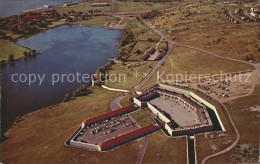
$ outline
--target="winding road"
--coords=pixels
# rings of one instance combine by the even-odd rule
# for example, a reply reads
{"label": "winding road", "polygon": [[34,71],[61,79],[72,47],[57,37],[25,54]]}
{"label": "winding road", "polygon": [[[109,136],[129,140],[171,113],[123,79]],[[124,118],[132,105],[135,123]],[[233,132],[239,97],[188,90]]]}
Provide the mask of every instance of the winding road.
{"label": "winding road", "polygon": [[[169,39],[165,36],[159,31],[155,29],[155,27],[151,24],[143,20],[140,20],[153,31],[157,34],[161,36],[162,38],[168,42],[168,50],[166,54],[164,56],[149,73],[141,82],[134,87],[134,91],[136,91],[140,89],[153,75],[159,68],[166,58],[170,52],[172,48],[173,45],[180,46],[192,49],[203,52],[209,55],[223,59],[241,63],[250,65],[257,69],[259,66],[258,64],[250,63],[240,60],[226,57],[218,55],[208,51],[198,48],[183,44],[177,43]],[[210,155],[206,157],[202,160],[202,164],[204,164],[207,160],[211,158],[225,153],[229,151],[236,146],[240,138],[240,135],[238,130],[229,113],[225,105],[221,104],[224,106],[225,110],[227,113],[230,121],[236,133],[236,139],[230,146],[223,150],[214,154]],[[147,145],[147,136],[143,137],[143,144],[141,150],[140,155],[138,158],[136,163],[139,164],[141,163],[145,153]],[[110,109],[115,110],[121,107],[120,102],[119,104],[120,100],[125,96],[121,95],[117,97],[110,102]],[[174,8],[176,7],[171,7]]]}

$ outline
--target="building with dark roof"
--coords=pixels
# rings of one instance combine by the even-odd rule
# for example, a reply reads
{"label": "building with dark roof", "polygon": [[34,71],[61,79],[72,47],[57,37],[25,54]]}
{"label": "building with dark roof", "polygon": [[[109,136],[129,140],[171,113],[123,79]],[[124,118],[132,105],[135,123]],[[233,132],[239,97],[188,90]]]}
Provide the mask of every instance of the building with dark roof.
{"label": "building with dark roof", "polygon": [[83,120],[81,126],[74,133],[65,143],[65,145],[75,147],[98,151],[104,151],[120,145],[151,133],[159,129],[160,129],[160,125],[154,122],[150,124],[146,125],[142,127],[131,117],[129,113],[138,110],[137,106],[130,105],[95,117]]}
{"label": "building with dark roof", "polygon": [[192,92],[169,86],[160,84],[155,84],[157,85],[151,87],[146,90],[140,95],[133,99],[134,103],[141,107],[148,107],[152,112],[158,118],[165,123],[164,127],[171,136],[186,135],[192,135],[209,131],[213,131],[213,124],[206,108],[212,109],[215,113],[218,119],[222,129],[224,129],[223,125],[214,106],[198,96]]}

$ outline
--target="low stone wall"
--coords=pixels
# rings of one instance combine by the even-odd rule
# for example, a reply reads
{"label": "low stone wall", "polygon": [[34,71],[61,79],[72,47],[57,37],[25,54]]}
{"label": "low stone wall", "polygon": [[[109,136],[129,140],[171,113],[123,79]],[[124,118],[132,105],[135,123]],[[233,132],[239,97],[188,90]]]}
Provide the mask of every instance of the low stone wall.
{"label": "low stone wall", "polygon": [[190,96],[199,101],[199,102],[203,104],[212,110],[213,110],[216,115],[217,118],[222,130],[225,131],[225,128],[223,124],[217,111],[215,107],[216,106],[214,106],[203,99],[197,95],[192,92]]}
{"label": "low stone wall", "polygon": [[100,147],[98,145],[87,143],[80,142],[71,140],[70,142],[71,146],[79,147],[82,148],[94,150],[99,151],[101,151]]}
{"label": "low stone wall", "polygon": [[169,86],[163,84],[159,84],[159,86],[168,90],[169,90],[185,94],[189,96],[190,96],[196,100],[209,108],[214,111],[218,120],[222,130],[225,131],[225,127],[224,126],[216,109],[215,106],[209,103],[205,100],[201,98],[201,97],[194,93],[193,92],[182,89]]}
{"label": "low stone wall", "polygon": [[142,107],[142,102],[136,98],[133,98],[133,100],[134,104],[139,105],[137,106]]}
{"label": "low stone wall", "polygon": [[131,91],[121,89],[111,88],[108,87],[104,85],[102,85],[102,88],[112,91],[122,92],[129,93]]}
{"label": "low stone wall", "polygon": [[204,126],[194,127],[196,128],[182,129],[176,129],[172,131],[172,135],[174,136],[183,135],[193,135],[197,133],[204,133],[205,131],[209,131],[213,130],[213,125],[202,125]]}

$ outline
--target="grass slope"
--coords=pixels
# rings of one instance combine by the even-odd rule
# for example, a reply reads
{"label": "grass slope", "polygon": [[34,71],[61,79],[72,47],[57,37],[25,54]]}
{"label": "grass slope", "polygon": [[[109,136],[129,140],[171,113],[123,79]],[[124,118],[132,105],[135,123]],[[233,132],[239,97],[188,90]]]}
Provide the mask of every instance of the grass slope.
{"label": "grass slope", "polygon": [[0,40],[0,61],[3,60],[7,60],[9,55],[12,54],[13,54],[15,59],[21,58],[24,57],[23,53],[24,51],[28,51],[30,50],[24,47],[19,46],[14,43],[7,40]]}
{"label": "grass slope", "polygon": [[73,133],[80,124],[82,120],[88,118],[99,115],[110,110],[108,106],[110,100],[117,96],[119,93],[107,91],[98,87],[92,88],[93,93],[85,97],[79,97],[75,100],[68,103],[64,103],[52,108],[47,108],[37,111],[25,118],[26,119],[13,127],[7,134],[8,139],[3,142],[1,155],[4,163],[27,163],[29,162],[34,163],[58,163],[107,163],[107,160],[113,158],[113,163],[135,163],[137,159],[137,152],[140,150],[138,146],[138,140],[130,142],[106,152],[95,152],[76,148],[68,147],[64,145],[65,140]]}

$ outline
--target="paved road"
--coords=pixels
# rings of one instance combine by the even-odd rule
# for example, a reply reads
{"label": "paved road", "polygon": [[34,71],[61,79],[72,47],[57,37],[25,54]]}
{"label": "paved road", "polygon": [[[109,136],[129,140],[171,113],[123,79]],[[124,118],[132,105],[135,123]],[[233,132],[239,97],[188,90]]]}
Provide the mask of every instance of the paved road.
{"label": "paved road", "polygon": [[172,46],[171,42],[168,46],[168,50],[166,54],[164,56],[155,66],[142,81],[134,87],[135,92],[136,91],[140,89],[153,75],[159,68],[166,58],[166,56],[170,53]]}
{"label": "paved road", "polygon": [[[164,36],[161,32],[157,30],[149,23],[143,20],[144,23],[149,27],[156,33],[158,34],[166,40],[168,41],[169,45],[173,45],[172,44],[189,48],[204,52],[210,55],[220,58],[233,61],[242,63],[251,65],[255,67],[256,69],[257,65],[258,64],[251,63],[245,62],[247,61],[242,61],[237,59],[229,58],[218,55],[205,50],[198,48],[186,45],[177,43],[171,40]],[[240,138],[240,135],[238,130],[229,113],[226,107],[222,104],[224,107],[228,115],[230,121],[232,125],[235,130],[237,136],[235,141],[227,148],[219,152],[208,156],[203,159],[202,164],[203,164],[209,159],[216,156],[220,155],[229,151],[236,146]]]}
{"label": "paved road", "polygon": [[144,23],[149,27],[156,33],[162,37],[166,40],[171,44],[184,47],[200,51],[212,56],[213,56],[224,59],[228,60],[242,63],[254,66],[255,68],[256,66],[256,64],[255,63],[251,63],[237,59],[230,58],[218,55],[208,51],[198,48],[187,45],[181,44],[173,41],[169,39],[165,36],[159,31],[154,28],[153,25],[152,25],[149,23],[143,20]]}
{"label": "paved road", "polygon": [[[166,54],[156,65],[150,73],[146,76],[144,80],[134,87],[134,89],[135,91],[141,88],[152,76],[159,68],[165,59],[168,54],[169,54],[172,47],[174,45],[180,46],[196,50],[203,52],[216,57],[224,59],[242,63],[251,65],[255,67],[256,67],[256,64],[250,63],[236,59],[229,58],[221,56],[205,50],[187,45],[177,43],[169,39],[165,36],[159,31],[154,28],[151,24],[143,20],[141,21],[145,24],[157,34],[161,36],[164,40],[168,41],[168,50]],[[208,156],[203,159],[202,163],[204,164],[207,160],[211,158],[219,155],[231,150],[234,146],[235,147],[238,142],[240,138],[240,135],[230,115],[225,106],[224,106],[232,125],[236,131],[237,137],[234,143],[230,146],[224,150],[214,154]],[[145,153],[147,144],[147,137],[143,137],[144,140],[140,155],[137,161],[138,164],[141,163]],[[110,106],[112,110],[118,109],[117,108],[120,106],[119,101],[124,97],[120,96],[110,102]],[[174,7],[170,8],[172,9],[178,7],[176,6]]]}
{"label": "paved road", "polygon": [[112,111],[116,110],[117,109],[122,108],[122,107],[119,102],[122,100],[120,99],[122,99],[126,96],[123,95],[121,95],[117,97],[112,100],[109,105]]}

